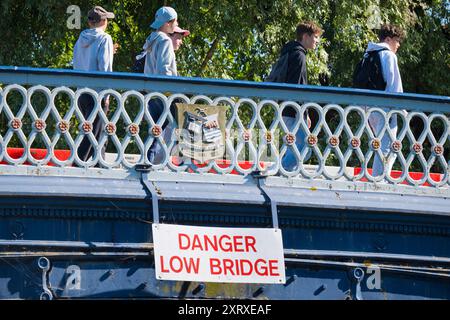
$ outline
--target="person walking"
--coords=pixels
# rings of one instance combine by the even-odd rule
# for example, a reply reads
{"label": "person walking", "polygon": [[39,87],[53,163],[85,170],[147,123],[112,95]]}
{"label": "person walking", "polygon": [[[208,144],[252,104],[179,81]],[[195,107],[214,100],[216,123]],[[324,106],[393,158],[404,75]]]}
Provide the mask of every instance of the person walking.
{"label": "person walking", "polygon": [[[372,78],[368,81],[359,81],[359,83],[367,83],[363,86],[367,89],[382,90],[386,92],[403,93],[402,81],[398,65],[397,52],[405,36],[405,32],[397,26],[388,24],[384,24],[379,31],[379,43],[369,42],[363,59],[369,59],[373,54],[375,59],[370,60],[374,64],[372,67],[368,66],[371,70],[380,70],[381,72],[372,71],[360,72],[360,74],[368,74],[364,77]],[[381,151],[383,158],[382,160],[376,152],[372,169],[372,176],[376,177],[383,174],[383,168],[386,167],[387,176],[389,175],[396,158],[396,153],[388,158],[392,142],[387,132],[383,136],[381,142]],[[385,125],[385,117],[379,113],[374,112],[369,115],[369,124],[377,137]],[[388,128],[394,137],[397,135],[397,114],[390,116]],[[385,108],[384,111],[389,112],[389,109]],[[359,75],[355,73],[355,78]],[[379,63],[379,67],[375,66]]]}
{"label": "person walking", "polygon": [[[282,82],[286,83],[308,85],[307,68],[307,60],[306,62],[307,51],[316,49],[323,31],[315,22],[307,21],[299,24],[296,29],[296,39],[285,44],[281,50],[278,68],[281,75],[270,75],[268,81],[273,77],[276,82]],[[292,150],[289,147],[282,160],[282,165],[287,171],[296,170],[298,165],[297,161]],[[282,117],[288,129],[292,130],[296,123],[296,112],[292,106],[284,109]],[[306,136],[306,134],[300,126],[296,133],[296,146],[300,152]],[[311,122],[308,113],[304,116],[309,129],[311,126]],[[307,161],[311,153],[310,149],[303,161]]]}
{"label": "person walking", "polygon": [[[113,56],[117,47],[113,43],[111,36],[105,32],[108,26],[108,19],[115,19],[114,13],[109,12],[100,6],[96,6],[88,12],[88,19],[89,29],[82,31],[74,47],[73,60],[73,70],[111,72],[113,71]],[[95,100],[90,94],[82,94],[78,100],[78,105],[85,119],[88,119],[95,106]],[[77,151],[79,158],[83,161],[88,161],[95,151],[93,146],[86,135],[82,141]],[[104,124],[97,115],[93,123],[92,131],[97,142],[102,134]],[[102,100],[102,107],[104,112],[108,114],[109,108],[109,95]],[[100,152],[104,158],[106,147],[106,143]]]}
{"label": "person walking", "polygon": [[[145,59],[144,74],[149,76],[153,75],[174,76],[178,76],[175,54],[173,44],[170,36],[178,26],[178,14],[172,7],[163,6],[157,10],[154,20],[150,26],[154,30],[147,39],[143,47],[145,54]],[[149,112],[155,122],[159,119],[164,111],[164,103],[158,99],[153,99],[149,101]],[[157,147],[157,141],[154,139],[147,153],[147,157],[150,163],[154,164]],[[163,131],[168,123],[167,119],[162,126]],[[170,112],[174,113],[173,106],[170,106]]]}

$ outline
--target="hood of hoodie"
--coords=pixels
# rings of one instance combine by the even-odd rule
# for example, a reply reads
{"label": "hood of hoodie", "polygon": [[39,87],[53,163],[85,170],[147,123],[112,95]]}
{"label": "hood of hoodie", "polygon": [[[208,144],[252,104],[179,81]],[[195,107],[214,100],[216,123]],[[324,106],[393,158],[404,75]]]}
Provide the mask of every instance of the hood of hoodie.
{"label": "hood of hoodie", "polygon": [[80,35],[79,42],[80,40],[80,45],[84,48],[86,48],[90,46],[99,39],[103,38],[106,34],[103,30],[97,29],[88,29],[83,31]]}
{"label": "hood of hoodie", "polygon": [[147,38],[143,48],[146,51],[151,51],[151,50],[155,43],[156,43],[164,39],[169,37],[164,33],[160,31],[154,31],[156,32],[152,32],[148,38]]}
{"label": "hood of hoodie", "polygon": [[382,49],[386,49],[390,50],[389,45],[385,43],[377,43],[369,42],[368,47],[367,46],[366,52],[369,52],[378,50]]}
{"label": "hood of hoodie", "polygon": [[283,55],[288,52],[295,51],[302,51],[305,55],[307,54],[307,50],[297,41],[294,40],[289,42],[284,45],[281,51],[281,55]]}

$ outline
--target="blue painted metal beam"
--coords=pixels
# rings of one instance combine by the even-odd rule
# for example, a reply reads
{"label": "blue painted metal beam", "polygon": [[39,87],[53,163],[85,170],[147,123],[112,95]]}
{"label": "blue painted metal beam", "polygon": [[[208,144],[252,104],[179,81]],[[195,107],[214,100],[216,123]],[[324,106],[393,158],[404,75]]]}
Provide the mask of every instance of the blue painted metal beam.
{"label": "blue painted metal beam", "polygon": [[217,96],[223,95],[230,96],[261,97],[271,99],[294,100],[292,101],[306,100],[324,103],[352,104],[376,106],[384,106],[390,108],[404,108],[406,104],[409,110],[448,112],[450,108],[450,97],[403,93],[405,94],[390,93],[368,90],[344,88],[312,86],[271,83],[260,83],[245,81],[193,78],[160,76],[146,76],[141,74],[127,73],[118,73],[88,72],[63,69],[44,69],[21,67],[0,66],[0,83],[10,84],[14,83],[34,85],[80,87],[98,87],[98,82],[100,78],[105,87],[127,89],[165,92],[169,91],[190,94],[201,94]]}

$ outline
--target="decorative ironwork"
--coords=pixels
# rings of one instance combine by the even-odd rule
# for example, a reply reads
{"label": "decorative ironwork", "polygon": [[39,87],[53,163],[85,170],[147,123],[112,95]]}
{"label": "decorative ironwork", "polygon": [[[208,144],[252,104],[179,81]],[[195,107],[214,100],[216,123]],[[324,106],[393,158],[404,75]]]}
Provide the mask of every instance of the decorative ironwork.
{"label": "decorative ironwork", "polygon": [[69,128],[70,128],[70,124],[69,122],[65,120],[61,120],[61,121],[57,123],[57,127],[60,132],[64,134],[64,133],[68,132]]}
{"label": "decorative ironwork", "polygon": [[392,143],[391,148],[393,151],[397,153],[401,151],[402,147],[402,143],[398,140],[397,140]]}
{"label": "decorative ironwork", "polygon": [[338,137],[336,136],[331,136],[329,140],[329,145],[334,148],[335,148],[339,145],[340,141]]}
{"label": "decorative ironwork", "polygon": [[45,121],[41,119],[38,119],[34,121],[34,129],[35,127],[36,131],[41,132],[46,129],[46,125]]}
{"label": "decorative ironwork", "polygon": [[[179,147],[182,154],[187,157],[202,162],[220,158],[222,157],[225,151],[225,108],[221,107],[210,107],[205,109],[203,105],[195,104],[188,104],[176,103],[177,110],[180,135],[179,136]],[[163,133],[161,128],[160,128],[159,134]]]}
{"label": "decorative ironwork", "polygon": [[127,129],[129,133],[133,136],[134,136],[138,135],[140,130],[138,125],[134,123],[133,123],[129,125]]}
{"label": "decorative ironwork", "polygon": [[372,140],[371,145],[372,149],[375,150],[375,151],[380,149],[381,147],[381,140],[377,138],[376,138]]}
{"label": "decorative ironwork", "polygon": [[361,142],[359,138],[355,137],[353,137],[350,142],[350,144],[353,149],[357,149],[361,146]]}
{"label": "decorative ironwork", "polygon": [[313,146],[317,145],[318,141],[318,139],[316,135],[310,134],[307,138],[307,142],[309,146],[313,147]]}
{"label": "decorative ironwork", "polygon": [[[8,165],[30,164],[35,165],[45,165],[51,162],[60,167],[76,164],[89,168],[96,163],[81,163],[77,158],[66,161],[59,160],[52,147],[56,144],[58,139],[63,139],[68,149],[74,150],[80,141],[80,137],[93,132],[93,123],[85,121],[76,104],[63,108],[52,102],[56,95],[63,94],[74,100],[83,94],[90,94],[95,100],[111,94],[118,103],[114,113],[105,113],[99,103],[91,110],[104,125],[104,130],[117,151],[117,159],[110,163],[101,159],[102,168],[128,170],[137,162],[148,164],[148,159],[143,154],[154,140],[138,136],[141,128],[149,128],[149,134],[155,138],[164,134],[164,139],[159,139],[161,164],[152,164],[152,170],[168,170],[174,172],[213,172],[221,174],[247,174],[261,167],[267,167],[280,161],[279,157],[294,151],[296,162],[306,159],[308,152],[313,151],[317,162],[311,167],[299,166],[299,170],[270,169],[267,174],[291,177],[353,182],[355,175],[348,174],[348,169],[356,156],[359,160],[358,166],[371,168],[364,163],[372,158],[367,153],[380,150],[385,137],[391,138],[390,153],[398,153],[396,170],[401,171],[399,175],[384,174],[384,180],[399,187],[404,183],[417,184],[408,177],[412,170],[420,171],[422,166],[423,180],[435,187],[449,187],[448,159],[437,159],[446,155],[444,147],[449,141],[450,123],[445,110],[450,110],[448,100],[419,102],[423,97],[410,98],[406,95],[401,103],[388,97],[381,96],[374,99],[368,96],[343,92],[329,88],[321,103],[312,102],[317,97],[306,89],[287,89],[282,92],[270,89],[262,90],[255,83],[256,91],[240,85],[229,86],[224,83],[216,83],[214,96],[203,94],[204,86],[190,83],[189,87],[171,81],[171,94],[165,93],[166,83],[155,81],[154,91],[141,94],[148,85],[143,81],[125,79],[116,85],[122,89],[124,84],[137,85],[136,90],[116,91],[112,80],[112,87],[101,92],[86,88],[81,82],[70,83],[65,86],[46,87],[33,83],[25,85],[8,80],[14,84],[2,86],[0,90],[0,116],[7,119],[10,128],[1,132],[0,139],[3,148],[0,152],[0,160]],[[146,100],[163,99],[168,132],[180,124],[179,118],[168,110],[173,102],[189,105],[196,105],[210,116],[212,110],[228,110],[220,127],[221,148],[220,156],[214,158],[204,167],[194,162],[187,165],[175,165],[174,154],[179,154],[183,130],[167,138],[164,129],[150,120]],[[424,139],[416,140],[407,113],[398,114],[401,122],[407,124],[405,129],[395,135],[386,129],[381,133],[375,133],[365,118],[367,114],[379,113],[381,121],[389,121],[389,110],[404,110],[413,112],[424,120],[424,131],[421,137],[428,136],[431,143],[431,155],[423,152]],[[287,124],[282,117],[282,112],[276,112],[269,125],[263,115],[262,109],[282,110],[288,106],[298,110],[313,110],[317,115],[317,121],[310,132],[305,126],[304,119],[297,117]],[[22,109],[14,111],[6,102],[6,96],[12,91],[18,91],[25,97],[37,90],[47,97],[47,105],[38,113],[26,98]],[[30,149],[37,131],[43,134],[39,136],[50,155],[41,160],[32,157],[29,149],[18,157],[10,157],[5,150],[19,146]],[[310,148],[297,148],[300,156],[291,148],[283,153],[282,149],[296,143],[305,144]],[[439,121],[444,129],[437,137],[430,124]],[[199,120],[205,130],[213,129],[204,115],[199,115]],[[356,179],[373,181],[373,177],[363,169]],[[431,170],[439,160],[440,178],[433,178]],[[62,133],[64,137],[54,136],[55,127],[48,125],[50,117],[56,119],[56,131]],[[105,81],[101,79],[91,79],[94,88],[104,87]],[[97,138],[92,143],[94,148],[104,148],[104,140]],[[325,120],[330,109],[335,113],[332,124]],[[411,156],[421,155],[413,169],[410,164]],[[136,108],[128,108],[130,95],[137,101]],[[128,153],[132,148],[136,161],[130,162]],[[118,121],[125,121],[125,130],[118,130]],[[241,111],[242,106],[249,107],[243,119]],[[349,139],[347,147],[340,144],[342,139]],[[70,125],[76,123],[79,127],[69,132]],[[329,158],[328,146],[333,148],[333,157]],[[251,167],[240,166],[241,161],[247,162]],[[402,152],[405,143],[412,148]],[[340,105],[333,102],[333,97],[339,98]],[[302,141],[297,141],[296,132],[300,133]],[[211,130],[208,134],[213,136],[219,132]],[[317,139],[322,136],[329,137],[324,141]],[[391,154],[383,154],[387,160]],[[327,168],[331,165],[336,167],[331,170]],[[222,165],[223,158],[228,165]],[[288,98],[285,93],[293,93]],[[384,166],[386,172],[390,166]],[[274,96],[268,101],[267,96]],[[80,89],[73,91],[71,87]],[[253,139],[254,135],[260,139]]]}
{"label": "decorative ironwork", "polygon": [[293,145],[295,143],[296,139],[295,135],[291,133],[287,133],[285,137],[286,144],[291,145]]}
{"label": "decorative ironwork", "polygon": [[116,132],[116,125],[114,123],[110,122],[106,124],[105,129],[106,133],[111,136],[112,134],[113,136]]}
{"label": "decorative ironwork", "polygon": [[440,156],[444,154],[444,147],[441,145],[435,145],[433,148],[433,153],[434,151],[435,155]]}
{"label": "decorative ironwork", "polygon": [[423,151],[423,147],[421,143],[420,143],[417,142],[413,144],[412,149],[416,154],[417,154],[421,153]]}
{"label": "decorative ironwork", "polygon": [[242,137],[244,141],[245,142],[249,142],[251,140],[252,136],[250,131],[246,130],[242,133]]}
{"label": "decorative ironwork", "polygon": [[88,134],[92,132],[93,128],[93,126],[91,122],[87,121],[86,121],[81,124],[81,128],[84,134]]}
{"label": "decorative ironwork", "polygon": [[163,130],[162,129],[160,126],[154,125],[156,126],[152,127],[151,132],[154,137],[158,137],[161,136]]}
{"label": "decorative ironwork", "polygon": [[271,143],[273,138],[273,137],[271,132],[267,131],[266,133],[265,131],[264,138],[267,143]]}
{"label": "decorative ironwork", "polygon": [[20,130],[22,126],[22,122],[21,119],[17,118],[15,118],[11,120],[9,125],[10,125],[11,128],[16,131]]}

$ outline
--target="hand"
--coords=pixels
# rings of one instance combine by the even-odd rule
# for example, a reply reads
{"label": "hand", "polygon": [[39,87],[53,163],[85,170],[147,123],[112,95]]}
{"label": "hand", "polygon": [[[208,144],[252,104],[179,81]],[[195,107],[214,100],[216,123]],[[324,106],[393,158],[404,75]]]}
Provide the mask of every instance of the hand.
{"label": "hand", "polygon": [[109,112],[110,100],[110,96],[108,95],[109,96],[105,97],[103,101],[104,107],[105,112]]}
{"label": "hand", "polygon": [[113,48],[113,54],[116,54],[118,50],[120,47],[121,46],[117,43],[114,43]]}
{"label": "hand", "polygon": [[213,121],[209,121],[204,124],[204,126],[208,129],[214,128],[218,128],[219,126],[218,122],[214,120]]}

